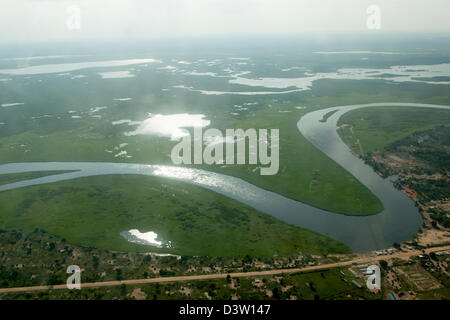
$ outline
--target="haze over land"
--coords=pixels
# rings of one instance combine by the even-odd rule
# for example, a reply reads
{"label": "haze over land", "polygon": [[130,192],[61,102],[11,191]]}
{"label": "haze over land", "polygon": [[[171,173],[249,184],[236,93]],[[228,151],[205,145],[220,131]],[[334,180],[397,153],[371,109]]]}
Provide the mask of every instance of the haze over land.
{"label": "haze over land", "polygon": [[[370,33],[366,26],[367,14],[366,10],[371,5],[377,5],[381,10],[381,29],[378,33],[441,33],[450,31],[450,21],[447,16],[450,11],[450,2],[446,0],[425,1],[421,0],[379,0],[375,1],[361,0],[283,0],[279,1],[265,0],[128,0],[1,0],[0,5],[0,18],[1,42],[29,42],[52,41],[145,39],[156,38],[163,39],[168,37],[257,34],[261,35],[280,34],[303,35],[307,33],[314,33],[326,41],[327,33],[345,32],[358,33]],[[74,5],[80,8],[81,30],[69,30],[66,25],[68,14],[67,9]]]}

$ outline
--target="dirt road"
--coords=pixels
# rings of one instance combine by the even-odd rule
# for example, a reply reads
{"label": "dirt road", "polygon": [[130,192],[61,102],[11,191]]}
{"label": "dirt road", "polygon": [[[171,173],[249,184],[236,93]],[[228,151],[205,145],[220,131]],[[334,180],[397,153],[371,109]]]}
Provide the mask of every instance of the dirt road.
{"label": "dirt road", "polygon": [[[205,275],[180,276],[170,277],[163,277],[147,279],[137,279],[131,280],[113,281],[86,283],[82,283],[81,288],[96,288],[123,285],[136,285],[157,283],[195,281],[200,280],[223,279],[229,275],[233,278],[254,277],[258,277],[283,274],[287,274],[317,271],[356,264],[365,264],[383,260],[402,259],[406,260],[413,256],[421,255],[424,251],[416,250],[415,251],[401,252],[386,256],[369,257],[359,258],[348,261],[306,267],[302,268],[284,269],[248,272],[211,274]],[[48,290],[67,289],[67,285],[62,285],[25,287],[9,288],[0,289],[0,294],[5,293],[12,293],[38,291]],[[440,247],[430,248],[423,250],[427,253],[450,250],[450,246],[444,246]]]}

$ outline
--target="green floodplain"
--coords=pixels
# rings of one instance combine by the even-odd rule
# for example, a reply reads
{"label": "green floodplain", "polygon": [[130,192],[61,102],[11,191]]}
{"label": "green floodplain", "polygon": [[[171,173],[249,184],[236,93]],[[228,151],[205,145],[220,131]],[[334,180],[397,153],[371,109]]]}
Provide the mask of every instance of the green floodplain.
{"label": "green floodplain", "polygon": [[[396,85],[384,80],[338,80],[324,79],[315,81],[310,90],[280,95],[207,95],[173,87],[181,84],[207,90],[238,91],[268,91],[263,87],[251,87],[229,83],[226,77],[192,76],[182,73],[162,71],[159,64],[142,67],[135,77],[119,79],[102,79],[97,73],[105,70],[92,68],[71,72],[73,78],[51,74],[30,75],[1,83],[2,103],[20,102],[24,105],[0,107],[0,163],[40,161],[89,161],[161,164],[171,165],[170,152],[177,142],[165,137],[150,135],[128,136],[124,134],[136,128],[124,123],[115,125],[111,123],[121,120],[141,121],[153,114],[172,114],[179,113],[202,114],[211,122],[210,127],[220,129],[233,128],[280,129],[280,169],[276,176],[261,176],[256,166],[248,165],[195,167],[241,178],[257,186],[322,209],[345,215],[374,215],[382,210],[382,203],[354,177],[318,150],[299,133],[297,123],[302,115],[315,110],[336,106],[389,101],[443,104],[450,105],[448,85],[405,82]],[[129,243],[119,233],[139,225],[141,232],[153,231],[177,245],[171,252],[180,254],[207,255],[250,254],[258,255],[287,254],[301,251],[316,252],[348,252],[348,248],[327,237],[285,223],[210,191],[178,182],[147,177],[124,176],[116,177],[104,176],[25,188],[0,193],[0,227],[31,230],[38,227],[79,244],[118,250],[144,251],[149,248]],[[360,112],[373,113],[373,117],[402,118],[405,125],[384,123],[377,136],[368,124],[355,131],[365,149],[376,148],[409,134],[413,128],[432,126],[438,122],[431,111],[413,110],[406,116],[394,107],[374,110],[360,110],[346,114],[343,121]],[[278,70],[294,65],[299,59],[297,52],[288,59],[266,58],[266,53],[253,58],[253,66],[233,65],[235,72],[251,69],[250,77],[302,77],[305,71],[291,71],[284,73]],[[331,58],[317,55],[312,58],[304,54],[304,66],[316,72],[334,72],[340,67],[359,66],[365,62],[355,63],[353,57]],[[371,68],[399,64],[442,63],[442,57],[428,56],[401,55],[368,62]],[[42,173],[0,176],[1,184],[32,178]],[[204,70],[197,65],[197,71],[221,72],[216,65]],[[184,71],[193,71],[194,66],[184,65]],[[130,158],[116,155],[126,150]],[[1,68],[14,67],[1,61]],[[111,68],[107,71],[119,71],[124,68]],[[440,115],[440,122],[449,119]],[[170,193],[179,195],[174,199]]]}
{"label": "green floodplain", "polygon": [[414,133],[436,128],[441,125],[450,126],[450,111],[425,108],[391,107],[381,107],[379,108],[368,108],[356,110],[345,114],[338,121],[339,126],[346,124],[352,127],[341,127],[338,131],[343,141],[358,153],[361,151],[357,142],[358,139],[364,153],[378,151],[384,151],[386,147]]}
{"label": "green floodplain", "polygon": [[[325,236],[283,222],[214,192],[180,182],[152,177],[126,176],[104,176],[32,187],[0,193],[0,227],[5,228],[19,228],[29,231],[39,228],[65,238],[72,243],[87,246],[126,251],[146,251],[149,247],[128,242],[119,233],[139,226],[140,231],[153,230],[162,239],[171,239],[174,249],[152,247],[152,251],[188,255],[229,256],[259,256],[305,252],[322,254],[350,252],[346,246]],[[369,213],[380,211],[381,203],[354,178],[317,150],[299,133],[296,126],[297,120],[306,111],[292,108],[291,116],[281,113],[235,121],[243,128],[263,128],[269,126],[284,128],[280,143],[280,171],[278,175],[261,177],[247,166],[237,166],[229,168],[212,168],[222,173],[238,176],[270,190],[277,186],[284,194],[295,198],[299,194],[311,201],[319,194],[331,203],[336,203],[333,210],[345,212],[352,205],[351,196],[357,194],[360,199],[365,199],[365,206],[373,208]],[[339,123],[351,123],[363,146],[375,145],[374,137],[381,137],[378,141],[386,142],[388,134],[394,142],[413,131],[444,123],[449,111],[408,108],[371,108],[349,112],[341,119]],[[1,184],[39,177],[57,172],[33,172],[24,174],[0,175]],[[401,124],[392,121],[382,129],[376,121],[386,118],[392,119],[408,119]],[[364,135],[372,127],[368,125],[361,127],[357,119],[368,119],[375,122],[371,133]],[[294,167],[309,168],[311,174],[303,174]],[[173,142],[165,141],[168,153]],[[256,114],[261,115],[270,111],[258,110]],[[291,153],[292,147],[304,151]],[[210,170],[211,166],[204,165],[203,169]],[[333,192],[337,187],[342,193]],[[103,155],[98,160],[107,160]],[[327,198],[328,193],[334,200]]]}
{"label": "green floodplain", "polygon": [[350,252],[349,248],[334,240],[314,232],[282,222],[236,201],[202,188],[167,179],[129,175],[116,175],[83,178],[0,193],[0,227],[4,229],[20,229],[30,232],[38,228],[64,238],[70,243],[91,247],[125,251],[148,251],[148,245],[133,244],[125,240],[119,233],[133,229],[150,230],[158,234],[158,239],[170,241],[173,248],[153,248],[151,251],[196,256],[210,256],[237,257],[247,255],[257,257],[278,255],[287,255],[303,252],[326,254],[332,252],[343,253]]}

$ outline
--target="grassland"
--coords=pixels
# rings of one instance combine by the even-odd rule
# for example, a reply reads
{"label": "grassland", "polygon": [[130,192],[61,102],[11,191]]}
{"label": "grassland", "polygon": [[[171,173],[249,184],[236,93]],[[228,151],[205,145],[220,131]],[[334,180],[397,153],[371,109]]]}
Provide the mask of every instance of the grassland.
{"label": "grassland", "polygon": [[[296,125],[298,120],[303,114],[318,109],[341,105],[374,102],[396,101],[434,103],[446,103],[448,96],[441,87],[410,83],[395,87],[383,81],[340,81],[326,80],[316,81],[311,92],[284,95],[276,99],[271,96],[250,97],[234,96],[208,96],[181,90],[160,91],[180,82],[190,85],[191,78],[170,79],[163,72],[154,78],[154,70],[132,79],[106,81],[92,77],[88,84],[97,90],[87,90],[83,80],[77,81],[61,80],[51,76],[38,76],[39,80],[45,79],[45,85],[33,79],[4,84],[6,97],[11,101],[22,101],[26,104],[20,108],[1,108],[0,115],[5,125],[0,126],[0,163],[38,161],[93,161],[171,164],[170,153],[175,143],[164,137],[150,136],[124,136],[125,132],[133,129],[126,124],[113,126],[112,122],[120,119],[143,120],[148,116],[148,112],[165,114],[178,113],[201,113],[211,120],[211,127],[220,129],[231,128],[280,128],[280,172],[275,176],[260,176],[256,166],[202,166],[203,169],[224,173],[242,178],[260,187],[325,210],[348,215],[365,215],[376,214],[382,210],[382,205],[372,193],[347,172],[311,145],[298,131]],[[257,103],[233,116],[233,106],[245,103]],[[95,114],[103,118],[94,118],[90,108],[104,105],[109,107]],[[208,85],[209,77],[195,78],[196,84]],[[123,102],[111,101],[117,97],[133,97],[133,101]],[[131,158],[114,156],[123,150],[127,151]],[[217,78],[215,85],[227,83],[224,79]],[[76,110],[77,119],[72,118],[71,110]],[[82,73],[93,76],[94,70]],[[129,144],[124,148],[118,147],[124,143]],[[300,111],[296,106],[305,107]]]}
{"label": "grassland", "polygon": [[[68,92],[64,82],[56,82],[50,77],[48,85],[44,88],[46,96],[54,96],[62,106],[38,100],[31,102],[35,108],[11,109],[0,110],[3,119],[6,125],[0,126],[0,163],[40,161],[93,161],[171,164],[170,153],[175,143],[164,137],[150,136],[125,136],[124,133],[132,128],[125,124],[113,126],[111,122],[121,119],[141,120],[147,118],[147,112],[167,114],[180,112],[199,113],[205,114],[207,119],[211,119],[211,126],[219,129],[232,128],[280,128],[281,149],[280,170],[277,176],[269,177],[261,177],[255,166],[229,166],[225,168],[218,166],[204,166],[203,169],[220,172],[242,178],[258,186],[319,208],[338,213],[353,215],[377,214],[382,208],[381,203],[361,184],[343,169],[311,145],[299,132],[296,125],[302,115],[312,110],[341,104],[371,100],[382,100],[390,98],[382,95],[374,97],[363,94],[353,93],[346,95],[297,98],[289,95],[284,102],[268,97],[253,98],[239,97],[206,97],[191,93],[182,96],[185,105],[171,104],[162,97],[154,96],[155,106],[136,98],[130,102],[111,102],[111,97],[139,96],[127,83],[122,90],[117,84],[112,84],[116,94],[101,81],[92,81],[92,86],[98,87],[98,95],[86,94],[84,87],[72,83],[74,92]],[[234,104],[243,104],[251,101],[259,103],[236,115],[230,115]],[[99,105],[107,104],[108,108],[100,112],[102,118],[92,118],[89,109],[94,104]],[[75,93],[82,98],[76,103],[85,107],[75,107],[70,99]],[[125,149],[132,158],[114,157],[118,152]],[[79,119],[73,119],[69,112],[73,109],[78,110]],[[38,96],[37,88],[33,87],[31,91],[22,93],[27,97],[33,93]],[[148,78],[140,78],[140,86],[156,84],[148,83]],[[47,114],[53,117],[43,117],[37,118],[35,110],[39,110],[39,114]],[[123,143],[129,144],[124,149],[116,150]],[[295,109],[299,105],[307,107],[304,109]],[[324,84],[320,84],[319,90],[323,90]],[[326,92],[335,86],[327,86]],[[289,111],[284,114],[278,111]]]}
{"label": "grassland", "polygon": [[440,125],[444,125],[448,126],[450,122],[450,111],[425,108],[385,107],[379,108],[366,108],[348,112],[339,119],[338,125],[349,124],[353,130],[353,135],[350,129],[344,128],[339,132],[344,141],[355,151],[359,153],[360,149],[356,142],[358,138],[364,153],[378,151],[382,151],[389,145],[416,132],[435,128]]}
{"label": "grassland", "polygon": [[[286,109],[285,105],[257,111],[254,116],[249,115],[234,119],[219,119],[213,124],[219,128],[280,128],[280,170],[276,176],[260,176],[259,170],[253,171],[258,166],[228,166],[224,169],[219,166],[202,166],[203,169],[240,177],[260,187],[329,211],[351,215],[363,215],[379,213],[382,209],[382,205],[374,195],[347,172],[309,143],[298,131],[297,122],[305,110],[297,110],[291,106],[290,113],[281,113],[277,111]],[[39,133],[30,131],[0,139],[0,150],[5,151],[0,158],[0,162],[33,161],[93,161],[165,164],[171,165],[170,153],[175,143],[167,138],[152,136],[144,136],[128,137],[123,135],[123,131],[128,130],[126,125],[115,128],[110,124],[99,123],[95,120],[86,120],[76,128],[64,131],[56,131],[41,139]],[[104,150],[112,150],[123,143],[129,143],[125,149],[133,158],[118,158],[113,156],[119,151],[109,153]],[[24,144],[32,151],[25,153],[23,148],[17,146]]]}
{"label": "grassland", "polygon": [[[297,126],[298,121],[305,110],[299,110],[292,107],[288,108],[284,107],[274,107],[256,112],[256,116],[235,121],[234,127],[245,128],[280,128],[280,169],[277,175],[263,177],[256,174],[248,167],[241,167],[221,168],[216,170],[228,174],[238,176],[252,183],[269,190],[273,190],[288,197],[304,202],[319,208],[347,215],[365,215],[376,214],[382,210],[382,204],[371,192],[349,173],[317,149],[299,133]],[[277,111],[286,110],[292,111],[287,115]]]}
{"label": "grassland", "polygon": [[3,185],[12,183],[20,181],[34,179],[46,176],[71,172],[74,172],[72,171],[61,171],[57,170],[59,171],[31,172],[20,173],[8,174],[0,174],[0,185]]}
{"label": "grassland", "polygon": [[[334,253],[339,252],[349,252],[348,248],[339,242],[313,232],[287,224],[235,201],[202,188],[175,181],[160,178],[125,175],[82,178],[74,180],[19,189],[0,193],[0,227],[4,229],[17,228],[29,233],[37,227],[50,233],[64,238],[70,243],[91,247],[125,251],[164,252],[183,255],[219,256],[271,256],[275,254],[292,254],[298,252]],[[161,239],[171,241],[172,248],[159,248],[130,243],[119,234],[130,229],[138,229],[142,232],[154,231]]]}

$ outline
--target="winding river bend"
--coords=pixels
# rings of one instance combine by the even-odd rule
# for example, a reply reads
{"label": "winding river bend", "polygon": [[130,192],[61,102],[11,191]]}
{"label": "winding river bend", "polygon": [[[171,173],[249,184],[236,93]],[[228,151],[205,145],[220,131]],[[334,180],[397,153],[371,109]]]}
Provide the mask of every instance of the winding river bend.
{"label": "winding river bend", "polygon": [[[0,165],[0,174],[58,170],[79,170],[74,172],[54,175],[12,183],[0,186],[0,192],[30,186],[84,177],[114,174],[135,174],[155,176],[179,180],[203,187],[239,201],[288,223],[303,227],[329,236],[343,242],[357,252],[363,252],[389,247],[395,242],[401,242],[408,239],[416,233],[422,222],[421,218],[411,199],[395,188],[389,180],[383,179],[361,160],[353,155],[337,134],[337,121],[345,113],[359,108],[391,106],[438,108],[450,110],[450,106],[406,103],[375,103],[369,104],[334,107],[311,112],[303,116],[298,123],[299,130],[312,144],[348,171],[377,196],[383,204],[384,209],[381,213],[371,216],[347,216],[319,209],[260,188],[238,178],[197,169],[168,166],[121,163],[81,162],[49,162],[13,163]],[[320,122],[324,115],[333,110],[337,111],[325,122]]]}

